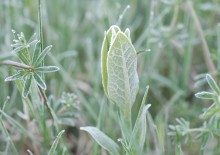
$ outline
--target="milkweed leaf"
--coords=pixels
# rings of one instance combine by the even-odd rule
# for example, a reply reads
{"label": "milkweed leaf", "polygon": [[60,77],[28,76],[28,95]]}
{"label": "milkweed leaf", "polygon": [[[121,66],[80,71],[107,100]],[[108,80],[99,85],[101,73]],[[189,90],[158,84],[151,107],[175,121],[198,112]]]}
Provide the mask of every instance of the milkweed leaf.
{"label": "milkweed leaf", "polygon": [[136,96],[139,86],[139,81],[137,71],[137,57],[136,52],[131,42],[128,38],[123,32],[119,31],[116,36],[115,39],[110,47],[107,58],[107,66],[108,80],[107,89],[109,98],[115,103],[117,103],[122,109],[127,104],[131,105],[132,106],[135,100]]}
{"label": "milkweed leaf", "polygon": [[117,144],[109,137],[102,132],[97,128],[96,127],[92,127],[88,126],[89,127],[81,127],[80,129],[89,133],[99,145],[105,149],[112,155],[119,155],[119,148]]}

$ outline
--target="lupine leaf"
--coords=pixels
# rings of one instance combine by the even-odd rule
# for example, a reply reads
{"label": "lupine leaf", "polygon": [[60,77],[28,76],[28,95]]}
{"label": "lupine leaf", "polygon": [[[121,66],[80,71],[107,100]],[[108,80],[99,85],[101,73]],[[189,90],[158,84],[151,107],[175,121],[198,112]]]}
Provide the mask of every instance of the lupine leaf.
{"label": "lupine leaf", "polygon": [[54,66],[45,66],[41,67],[35,68],[35,71],[45,73],[58,71],[60,69],[58,67]]}
{"label": "lupine leaf", "polygon": [[42,89],[46,90],[46,84],[45,83],[39,75],[38,75],[35,71],[33,75],[34,77],[34,78],[38,84]]}
{"label": "lupine leaf", "polygon": [[28,55],[26,49],[22,49],[24,50],[17,52],[17,55],[22,62],[27,65],[30,65],[30,60],[28,60]]}
{"label": "lupine leaf", "polygon": [[23,93],[22,94],[24,98],[28,98],[27,97],[29,93],[30,88],[32,79],[32,75],[29,75],[26,80],[25,83],[23,90]]}
{"label": "lupine leaf", "polygon": [[34,51],[33,57],[32,60],[33,64],[36,63],[38,57],[40,53],[40,41],[38,41],[35,46]]}
{"label": "lupine leaf", "polygon": [[12,76],[7,77],[5,80],[6,81],[13,81],[20,78],[24,76],[24,72],[18,72],[18,73]]}
{"label": "lupine leaf", "polygon": [[40,54],[37,59],[34,63],[34,66],[38,66],[44,59],[45,57],[50,51],[52,47],[52,45],[48,46],[40,53]]}
{"label": "lupine leaf", "polygon": [[80,129],[85,131],[89,133],[99,145],[105,149],[112,155],[119,155],[119,148],[117,144],[109,137],[102,132],[97,128],[96,127],[92,127],[88,126],[89,127],[81,127]]}
{"label": "lupine leaf", "polygon": [[220,95],[220,90],[215,81],[212,77],[211,75],[207,74],[206,77],[206,79],[209,85],[216,94]]}
{"label": "lupine leaf", "polygon": [[206,99],[210,99],[214,100],[216,96],[214,93],[206,92],[203,91],[203,92],[196,93],[195,95],[197,98]]}

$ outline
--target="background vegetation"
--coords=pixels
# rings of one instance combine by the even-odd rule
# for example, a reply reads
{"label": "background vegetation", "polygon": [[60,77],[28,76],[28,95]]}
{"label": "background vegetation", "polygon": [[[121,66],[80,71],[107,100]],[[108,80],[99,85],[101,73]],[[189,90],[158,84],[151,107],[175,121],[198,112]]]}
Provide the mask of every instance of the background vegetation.
{"label": "background vegetation", "polygon": [[[154,126],[147,129],[149,154],[174,154],[175,140],[168,136],[168,125],[176,123],[174,118],[183,117],[191,122],[190,127],[200,126],[203,122],[199,116],[204,108],[211,104],[195,98],[194,94],[199,91],[209,89],[204,79],[205,72],[212,74],[218,83],[219,76],[218,71],[220,67],[219,55],[220,51],[220,27],[218,23],[220,19],[220,2],[216,0],[194,0],[193,2],[185,0],[96,0],[42,0],[43,46],[53,45],[51,52],[46,58],[45,64],[58,66],[60,71],[45,75],[47,86],[46,93],[51,104],[63,106],[66,102],[74,106],[56,112],[69,117],[61,117],[59,129],[66,129],[64,135],[58,146],[56,154],[62,154],[64,145],[66,154],[107,154],[100,148],[83,132],[78,129],[82,126],[96,126],[114,139],[120,138],[119,127],[115,125],[117,121],[115,109],[108,101],[104,93],[101,81],[100,54],[101,46],[105,31],[113,24],[119,25],[122,30],[129,28],[131,32],[131,38],[137,51],[149,49],[152,51],[138,55],[138,70],[140,81],[140,88],[135,106],[132,112],[135,119],[146,85],[150,86],[147,102],[151,104],[150,112],[153,120],[148,120],[150,126],[157,125],[157,132],[159,139],[154,139]],[[29,110],[25,104],[14,82],[4,82],[4,79],[13,73],[13,69],[5,66],[0,66],[0,104],[1,110],[5,102],[5,107],[0,114],[1,123],[0,134],[0,150],[2,154],[28,154],[27,149],[31,150],[34,154],[46,154],[58,133],[51,124],[49,119],[43,116],[38,119]],[[13,37],[12,28],[18,32],[23,32],[28,40],[35,32],[39,35],[38,0],[0,0],[0,58],[8,55],[10,60],[17,60],[11,53]],[[193,140],[182,146],[185,154],[193,155],[199,153],[199,142]],[[205,150],[206,154],[212,152],[213,145],[211,141]],[[36,104],[41,99],[32,97],[32,104]],[[36,115],[43,114],[47,111],[37,111]],[[32,105],[36,111],[37,107]]]}

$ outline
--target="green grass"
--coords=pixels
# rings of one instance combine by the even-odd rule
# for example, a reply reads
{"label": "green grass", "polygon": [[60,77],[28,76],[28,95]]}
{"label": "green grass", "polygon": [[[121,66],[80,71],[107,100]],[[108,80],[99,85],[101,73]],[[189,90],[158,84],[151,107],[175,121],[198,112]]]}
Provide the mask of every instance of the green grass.
{"label": "green grass", "polygon": [[[120,1],[114,0],[110,1],[104,0],[67,0],[63,1],[57,0],[41,0],[43,43],[44,48],[50,45],[54,46],[44,61],[45,66],[58,66],[60,71],[44,75],[47,86],[46,94],[48,98],[50,106],[57,105],[55,116],[59,116],[57,122],[51,121],[47,110],[39,96],[35,84],[31,89],[31,94],[28,99],[22,98],[22,89],[18,82],[5,82],[4,79],[14,74],[14,68],[0,65],[0,105],[1,109],[0,116],[0,154],[28,154],[27,148],[34,154],[47,154],[59,132],[64,129],[65,131],[58,143],[55,154],[81,154],[105,154],[103,150],[86,134],[78,129],[82,126],[95,126],[116,141],[121,135],[117,115],[117,108],[108,101],[102,86],[101,71],[101,46],[104,36],[104,32],[112,25],[118,24],[122,31],[129,27],[131,34],[131,39],[137,52],[150,49],[150,52],[138,54],[138,71],[140,88],[132,112],[132,120],[135,121],[146,86],[150,86],[146,103],[151,104],[147,118],[147,139],[145,154],[175,154],[175,139],[168,136],[168,124],[177,124],[175,120],[181,117],[190,122],[190,127],[195,128],[202,125],[203,121],[199,116],[204,108],[209,106],[210,102],[196,99],[194,94],[203,90],[209,90],[205,77],[206,73],[212,74],[218,84],[220,78],[218,72],[219,68],[220,34],[220,27],[218,26],[220,5],[219,0],[194,0],[192,9],[187,0],[162,1],[150,0],[132,0]],[[39,38],[38,0],[0,0],[0,59],[18,61],[17,57],[10,54],[12,50],[13,38],[12,28],[18,33],[23,32],[27,40],[35,32]],[[219,154],[219,150],[214,148],[214,139],[206,149],[200,152],[200,142],[192,140],[186,144],[181,143],[184,154]],[[204,56],[205,48],[206,43],[211,57]],[[207,62],[207,58],[214,64],[215,73]],[[76,101],[72,96],[63,92],[74,93],[77,97]],[[65,124],[61,124],[63,113],[67,116],[64,120]],[[158,126],[156,134],[152,124]],[[74,107],[69,109],[67,102]],[[79,102],[79,108],[74,105]],[[7,101],[7,96],[11,97]],[[196,16],[191,13],[195,12]]]}

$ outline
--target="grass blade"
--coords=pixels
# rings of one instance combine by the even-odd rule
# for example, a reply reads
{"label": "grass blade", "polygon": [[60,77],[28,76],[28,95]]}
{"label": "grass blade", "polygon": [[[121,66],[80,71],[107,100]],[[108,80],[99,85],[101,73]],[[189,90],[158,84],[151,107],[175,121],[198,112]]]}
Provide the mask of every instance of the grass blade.
{"label": "grass blade", "polygon": [[49,151],[48,155],[54,155],[56,147],[57,147],[59,139],[60,139],[62,135],[65,131],[66,130],[61,130],[63,131],[60,131],[52,145]]}

